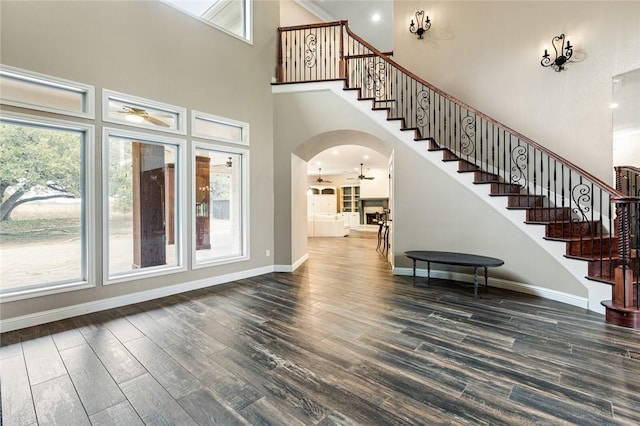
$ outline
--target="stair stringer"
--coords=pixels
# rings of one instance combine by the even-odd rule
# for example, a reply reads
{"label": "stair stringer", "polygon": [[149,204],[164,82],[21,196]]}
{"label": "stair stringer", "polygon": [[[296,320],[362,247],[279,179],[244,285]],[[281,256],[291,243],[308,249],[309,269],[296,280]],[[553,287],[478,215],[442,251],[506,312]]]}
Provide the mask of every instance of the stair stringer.
{"label": "stair stringer", "polygon": [[[388,133],[391,137],[400,142],[432,165],[444,172],[447,176],[480,199],[518,228],[521,233],[526,236],[548,254],[586,289],[587,298],[555,290],[513,281],[491,279],[489,283],[493,286],[536,295],[600,313],[604,313],[604,308],[600,302],[611,298],[611,285],[586,279],[587,263],[583,261],[564,257],[566,246],[561,242],[544,240],[544,226],[525,224],[525,210],[507,210],[506,197],[489,197],[489,185],[477,185],[473,183],[473,173],[458,173],[458,162],[443,162],[440,151],[429,151],[428,142],[416,142],[414,132],[401,130],[402,124],[401,120],[389,120],[385,110],[374,109],[371,100],[359,100],[357,90],[344,90],[343,82],[333,81],[282,85],[273,87],[273,93],[317,91],[329,91],[369,118]],[[394,268],[393,274],[402,275],[410,273],[408,268]]]}

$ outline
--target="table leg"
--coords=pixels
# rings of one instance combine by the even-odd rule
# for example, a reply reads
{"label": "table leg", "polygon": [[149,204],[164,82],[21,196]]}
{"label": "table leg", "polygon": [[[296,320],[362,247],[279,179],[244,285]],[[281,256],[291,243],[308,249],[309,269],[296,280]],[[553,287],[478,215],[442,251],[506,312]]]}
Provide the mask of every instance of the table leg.
{"label": "table leg", "polygon": [[416,261],[417,260],[413,259],[413,284],[414,288],[416,284]]}
{"label": "table leg", "polygon": [[488,292],[488,273],[487,271],[488,269],[485,265],[484,269],[485,275],[485,292]]}
{"label": "table leg", "polygon": [[478,292],[478,267],[476,266],[474,266],[474,296],[477,296]]}
{"label": "table leg", "polygon": [[430,282],[430,262],[427,262],[428,274],[427,279],[427,283],[429,286]]}

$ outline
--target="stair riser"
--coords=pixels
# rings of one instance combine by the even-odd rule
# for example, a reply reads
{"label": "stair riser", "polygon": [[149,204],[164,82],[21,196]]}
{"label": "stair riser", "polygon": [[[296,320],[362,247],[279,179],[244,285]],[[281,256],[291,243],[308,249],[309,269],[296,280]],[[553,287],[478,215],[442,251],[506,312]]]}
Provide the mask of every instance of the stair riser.
{"label": "stair riser", "polygon": [[522,191],[522,187],[518,185],[513,184],[501,183],[491,183],[491,189],[490,193],[493,195],[508,194],[518,194]]}
{"label": "stair riser", "polygon": [[508,201],[508,207],[513,208],[524,207],[522,208],[537,207],[542,207],[544,203],[544,197],[536,196],[509,196]]}
{"label": "stair riser", "polygon": [[[605,259],[601,260],[592,261],[588,262],[588,276],[593,278],[606,280],[613,283],[615,276],[615,270],[621,263],[620,259],[616,259],[608,260]],[[635,277],[636,265],[635,258],[631,263],[629,267],[633,270]]]}
{"label": "stair riser", "polygon": [[494,174],[482,171],[475,171],[474,174],[474,181],[477,182],[497,182],[500,180],[499,176]]}
{"label": "stair riser", "polygon": [[444,150],[442,154],[442,157],[443,161],[458,161],[459,159],[455,154],[448,150]]}
{"label": "stair riser", "polygon": [[601,232],[601,225],[597,222],[575,222],[569,223],[561,222],[559,223],[553,223],[546,226],[546,236],[550,238],[567,238],[591,236],[599,236]]}
{"label": "stair riser", "polygon": [[459,160],[458,171],[462,172],[466,172],[475,171],[479,170],[478,166],[463,160]]}
{"label": "stair riser", "polygon": [[570,209],[566,208],[545,208],[543,209],[534,209],[527,211],[527,221],[534,222],[544,222],[565,221],[570,219],[571,215]]}
{"label": "stair riser", "polygon": [[581,257],[608,256],[611,251],[612,255],[617,253],[617,238],[592,239],[588,237],[579,241],[567,242],[566,254],[569,256]]}

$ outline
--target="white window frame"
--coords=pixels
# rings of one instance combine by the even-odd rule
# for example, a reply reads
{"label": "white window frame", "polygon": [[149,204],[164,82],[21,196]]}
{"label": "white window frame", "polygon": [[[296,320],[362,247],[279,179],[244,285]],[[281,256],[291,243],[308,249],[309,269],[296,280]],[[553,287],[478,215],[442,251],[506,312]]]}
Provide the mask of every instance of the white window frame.
{"label": "white window frame", "polygon": [[[249,180],[250,176],[249,171],[249,152],[248,148],[233,147],[209,142],[193,140],[192,144],[191,167],[191,204],[190,209],[192,233],[191,234],[191,269],[197,269],[245,261],[250,259],[249,246],[249,215],[250,207]],[[193,201],[196,197],[196,178],[195,174],[196,162],[196,154],[198,149],[207,150],[213,150],[227,153],[240,155],[242,164],[241,179],[241,219],[242,233],[241,243],[242,249],[240,255],[214,259],[197,262],[196,251],[196,207]]]}
{"label": "white window frame", "polygon": [[2,98],[0,93],[0,103],[6,105],[27,109],[77,117],[91,119],[95,119],[95,88],[92,86],[35,72],[0,64],[0,79],[5,76],[36,86],[43,86],[69,92],[75,92],[83,96],[82,107],[82,111],[76,111],[57,108],[39,104],[35,104]]}
{"label": "white window frame", "polygon": [[95,142],[95,129],[93,125],[81,123],[1,111],[0,116],[1,121],[6,122],[62,130],[80,132],[84,133],[84,180],[83,205],[84,211],[84,220],[82,232],[84,233],[84,246],[82,250],[82,269],[86,276],[84,280],[73,282],[59,282],[45,283],[24,288],[20,288],[0,294],[0,303],[8,302],[95,287],[96,283],[96,277],[95,246],[96,239],[94,234],[95,222],[95,170],[93,166],[95,158],[94,146]]}
{"label": "white window frame", "polygon": [[[242,145],[249,146],[249,124],[245,122],[230,119],[198,111],[192,110],[191,117],[191,131],[192,137],[197,138]],[[203,133],[196,132],[196,124],[198,120],[213,122],[223,125],[227,125],[230,127],[240,128],[242,136],[240,141],[231,139],[217,137]]]}
{"label": "white window frame", "polygon": [[[105,127],[103,131],[103,149],[102,162],[103,174],[102,178],[103,190],[103,228],[102,232],[103,238],[103,285],[108,285],[138,280],[143,278],[160,276],[187,271],[185,258],[186,248],[185,228],[186,206],[186,195],[187,169],[185,160],[186,156],[186,140],[147,133],[130,131],[122,129]],[[175,200],[177,207],[175,221],[177,225],[175,238],[176,246],[176,266],[160,266],[148,267],[123,273],[110,277],[109,264],[109,203],[105,199],[109,193],[109,181],[108,177],[109,163],[109,137],[119,137],[152,144],[163,145],[167,144],[176,146],[176,159],[175,163],[177,183],[175,190]]]}
{"label": "white window frame", "polygon": [[168,0],[159,0],[163,3],[185,14],[202,22],[203,23],[229,35],[248,44],[253,45],[253,4],[254,0],[246,0],[245,9],[245,20],[244,24],[246,27],[246,36],[241,36],[227,29],[184,9]]}
{"label": "white window frame", "polygon": [[[117,124],[151,130],[181,135],[186,135],[186,125],[187,109],[183,107],[173,105],[122,93],[107,89],[103,89],[102,94],[102,121]],[[154,109],[166,111],[176,115],[177,128],[175,129],[158,126],[144,122],[136,123],[127,120],[123,117],[122,119],[115,118],[109,114],[109,103],[110,99],[119,102],[130,103]]]}

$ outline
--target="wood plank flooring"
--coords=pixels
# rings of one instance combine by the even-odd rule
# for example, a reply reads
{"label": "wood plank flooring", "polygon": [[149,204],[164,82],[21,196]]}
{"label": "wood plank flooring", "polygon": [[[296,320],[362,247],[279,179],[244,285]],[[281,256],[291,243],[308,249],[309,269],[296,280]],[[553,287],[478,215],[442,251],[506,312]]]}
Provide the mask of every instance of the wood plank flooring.
{"label": "wood plank flooring", "polygon": [[431,286],[414,288],[409,277],[393,277],[385,260],[375,250],[375,239],[351,237],[310,239],[310,260],[293,274],[275,273],[197,291],[3,334],[0,350],[0,383],[2,425],[211,425],[389,425],[526,424],[627,425],[640,424],[640,332],[606,325],[603,316],[551,301],[492,288],[474,299],[471,285],[433,280]]}

